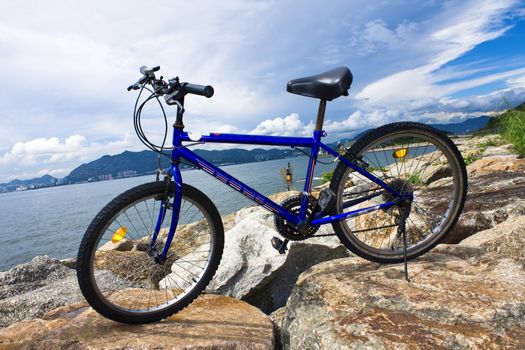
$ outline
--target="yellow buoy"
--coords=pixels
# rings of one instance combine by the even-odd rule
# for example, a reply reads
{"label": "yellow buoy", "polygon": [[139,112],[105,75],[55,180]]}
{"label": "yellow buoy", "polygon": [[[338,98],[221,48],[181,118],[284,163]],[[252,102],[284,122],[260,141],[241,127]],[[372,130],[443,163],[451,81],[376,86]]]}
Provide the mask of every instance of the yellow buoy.
{"label": "yellow buoy", "polygon": [[397,159],[406,157],[408,154],[408,148],[400,148],[402,149],[395,150],[392,155],[393,157]]}
{"label": "yellow buoy", "polygon": [[127,228],[124,226],[123,226],[116,230],[112,237],[112,243],[116,244],[117,243],[123,239],[126,236],[127,232]]}

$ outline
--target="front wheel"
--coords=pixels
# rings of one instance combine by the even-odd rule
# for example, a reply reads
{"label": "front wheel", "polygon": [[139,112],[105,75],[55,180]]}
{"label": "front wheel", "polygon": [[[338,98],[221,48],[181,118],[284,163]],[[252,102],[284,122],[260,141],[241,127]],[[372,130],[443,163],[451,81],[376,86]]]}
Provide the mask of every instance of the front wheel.
{"label": "front wheel", "polygon": [[[346,153],[345,157],[359,164],[399,193],[413,193],[413,198],[406,221],[407,251],[408,260],[414,258],[428,251],[442,240],[457,222],[465,201],[467,189],[467,176],[464,161],[456,146],[443,132],[419,123],[403,122],[385,125],[370,131],[357,140]],[[401,206],[393,206],[384,210],[376,210],[352,219],[333,223],[334,230],[344,245],[354,253],[368,260],[384,263],[403,262],[403,237],[397,232],[401,214]],[[330,187],[336,195],[335,214],[374,206],[395,200],[393,195],[377,184],[340,162],[334,172]],[[350,206],[364,197],[368,199],[356,205]]]}
{"label": "front wheel", "polygon": [[[124,323],[145,323],[159,320],[179,311],[192,302],[206,287],[216,271],[222,254],[224,242],[223,226],[219,213],[211,201],[200,191],[188,185],[183,185],[179,219],[175,234],[167,252],[166,260],[162,262],[155,258],[162,251],[172,220],[172,205],[175,193],[173,184],[167,188],[164,182],[152,182],[135,187],[118,196],[101,210],[93,220],[85,233],[79,249],[77,261],[77,276],[81,291],[88,302],[94,309],[107,318]],[[157,228],[159,228],[155,244],[150,244]]]}

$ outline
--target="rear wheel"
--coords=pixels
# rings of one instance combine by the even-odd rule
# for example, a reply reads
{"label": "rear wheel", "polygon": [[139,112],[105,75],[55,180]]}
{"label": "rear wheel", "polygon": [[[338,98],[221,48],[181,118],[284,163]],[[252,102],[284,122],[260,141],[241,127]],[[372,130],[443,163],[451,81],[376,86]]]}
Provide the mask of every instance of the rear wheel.
{"label": "rear wheel", "polygon": [[[406,223],[407,245],[407,257],[411,259],[423,254],[439,243],[452,228],[457,221],[464,205],[467,189],[467,176],[464,161],[454,143],[443,132],[422,124],[405,122],[386,125],[370,131],[353,144],[344,157],[353,160],[359,159],[368,170],[399,193],[413,193],[414,197]],[[400,206],[394,206],[384,210],[376,210],[348,220],[333,223],[333,227],[340,240],[353,252],[362,257],[376,262],[391,263],[403,261],[403,238],[398,233]],[[336,214],[373,206],[393,200],[394,196],[379,186],[340,162],[335,170],[330,187],[336,194],[336,202],[334,210]],[[347,207],[350,202],[358,198],[375,194],[376,196],[354,206]]]}
{"label": "rear wheel", "polygon": [[[195,299],[206,287],[216,271],[222,254],[224,242],[222,221],[218,212],[213,204],[203,193],[188,185],[183,185],[181,206],[178,225],[164,262],[157,262],[155,256],[162,251],[171,222],[174,188],[173,183],[168,190],[163,182],[151,182],[128,190],[111,201],[94,219],[88,228],[81,243],[77,260],[77,274],[81,291],[90,305],[102,315],[116,321],[126,323],[145,323],[159,320],[181,310]],[[161,207],[166,208],[165,214],[160,223],[160,230],[155,244],[151,250],[150,245]]]}

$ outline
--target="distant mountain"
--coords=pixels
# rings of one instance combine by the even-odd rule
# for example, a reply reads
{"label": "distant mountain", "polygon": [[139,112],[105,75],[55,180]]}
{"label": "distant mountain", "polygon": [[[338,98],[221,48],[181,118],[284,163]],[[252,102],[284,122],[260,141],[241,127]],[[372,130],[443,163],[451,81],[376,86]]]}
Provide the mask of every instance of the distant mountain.
{"label": "distant mountain", "polygon": [[440,124],[427,124],[429,125],[446,132],[456,134],[469,134],[479,130],[483,128],[488,124],[492,117],[488,116],[482,116],[478,117],[472,118],[467,119],[462,122],[458,123]]}
{"label": "distant mountain", "polygon": [[[83,164],[73,170],[66,178],[66,182],[74,183],[79,182],[103,180],[120,177],[141,175],[155,172],[157,168],[157,154],[151,151],[136,152],[126,151],[120,154],[112,156],[106,155],[94,161]],[[224,165],[237,164],[294,157],[299,154],[293,149],[256,149],[252,150],[236,149],[227,150],[194,150],[198,155],[217,165]],[[456,134],[465,134],[474,132],[486,126],[492,118],[488,116],[481,116],[467,119],[459,123],[441,124],[442,123],[428,124],[446,132]],[[5,189],[23,186],[43,187],[56,184],[59,180],[49,175],[27,180],[14,180],[0,186]],[[364,135],[369,129],[356,130],[354,136],[327,144],[334,148],[339,143],[348,143]],[[165,168],[169,167],[169,161],[166,157],[162,157],[161,166]],[[181,167],[189,167],[183,163]]]}
{"label": "distant mountain", "polygon": [[[467,119],[461,122],[455,123],[425,123],[425,124],[433,127],[440,130],[453,134],[467,134],[472,133],[486,127],[489,122],[493,119],[493,117],[487,116],[480,116]],[[356,140],[372,129],[366,129],[364,130],[359,130],[355,135],[350,138],[340,140],[340,142],[346,142]]]}
{"label": "distant mountain", "polygon": [[13,186],[18,186],[27,185],[25,186],[34,185],[51,185],[56,183],[58,179],[54,177],[49,175],[45,175],[43,176],[38,178],[34,178],[25,180],[21,180],[17,179],[11,181],[7,183],[0,184],[0,186],[6,187]]}
{"label": "distant mountain", "polygon": [[[158,166],[157,159],[157,153],[150,151],[132,152],[126,151],[120,154],[112,156],[106,155],[94,161],[83,164],[71,171],[67,178],[72,183],[129,176],[141,175],[155,172]],[[228,165],[287,158],[297,156],[297,152],[291,149],[272,149],[268,150],[262,149],[247,150],[241,149],[217,150],[201,150],[197,149],[194,152],[207,160],[217,165]],[[169,161],[166,157],[162,157],[161,162],[161,166],[165,168],[169,167]],[[183,163],[181,165],[181,168],[190,167]]]}
{"label": "distant mountain", "polygon": [[525,102],[522,102],[522,103],[518,105],[515,107],[513,108],[520,111],[525,111]]}
{"label": "distant mountain", "polygon": [[[71,183],[105,179],[146,174],[155,172],[157,168],[157,154],[151,151],[134,152],[126,151],[120,154],[112,156],[106,155],[94,161],[83,164],[71,171],[67,178]],[[195,153],[209,161],[217,165],[224,165],[237,164],[293,157],[299,155],[294,150],[288,149],[259,149],[249,150],[239,149],[217,150],[202,150],[196,149]],[[459,123],[443,124],[428,124],[446,132],[457,134],[470,133],[478,130],[484,127],[490,119],[487,115],[475,118],[471,118]],[[346,138],[329,144],[329,146],[334,147],[339,143],[347,143],[360,137],[370,130],[358,130],[356,135],[350,138]],[[163,168],[169,167],[169,160],[163,156],[161,164]],[[188,167],[183,162],[180,167]]]}
{"label": "distant mountain", "polygon": [[[126,151],[122,153],[114,156],[106,155],[94,161],[83,164],[71,171],[67,178],[71,182],[82,182],[90,180],[99,180],[99,176],[106,175],[110,175],[113,177],[117,177],[119,172],[134,171],[138,174],[144,174],[154,172],[157,168],[157,157],[155,153],[151,151],[146,151],[136,152]],[[162,166],[166,167],[168,163],[167,159],[162,162]]]}

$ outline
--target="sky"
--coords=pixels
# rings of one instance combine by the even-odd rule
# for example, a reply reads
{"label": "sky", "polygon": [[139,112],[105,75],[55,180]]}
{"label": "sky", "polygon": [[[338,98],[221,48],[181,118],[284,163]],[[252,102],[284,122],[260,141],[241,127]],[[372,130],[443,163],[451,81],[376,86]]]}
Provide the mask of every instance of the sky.
{"label": "sky", "polygon": [[[380,1],[343,0],[339,1],[197,1],[41,1],[19,2],[0,0],[0,63],[3,85],[0,96],[0,182],[50,175],[63,178],[75,167],[104,155],[145,149],[134,133],[132,115],[136,92],[127,92],[125,88],[139,78],[139,67],[159,65],[165,78],[179,76],[182,81],[213,85],[216,94],[211,99],[195,96],[186,97],[185,125],[188,131],[205,133],[214,132],[255,133],[273,135],[309,136],[314,126],[318,100],[286,93],[287,80],[315,74],[340,66],[348,66],[355,77],[349,94],[328,103],[325,125],[329,141],[348,136],[354,131],[402,120],[452,122],[502,110],[504,97],[513,105],[525,101],[525,2],[513,0],[438,1],[404,0]],[[151,104],[144,111],[144,129],[153,141],[160,142],[164,124],[157,105]],[[174,110],[168,107],[168,117],[173,120]]]}

